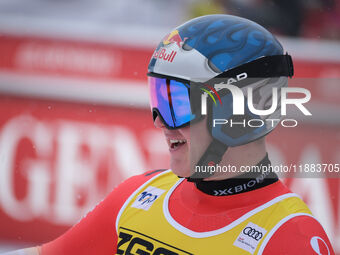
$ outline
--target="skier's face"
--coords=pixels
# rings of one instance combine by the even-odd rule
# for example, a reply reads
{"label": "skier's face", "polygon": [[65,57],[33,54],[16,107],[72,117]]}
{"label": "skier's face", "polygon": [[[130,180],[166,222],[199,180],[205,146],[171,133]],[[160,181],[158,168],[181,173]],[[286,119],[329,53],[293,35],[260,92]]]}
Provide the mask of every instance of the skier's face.
{"label": "skier's face", "polygon": [[170,156],[170,166],[173,172],[177,175],[183,177],[188,177],[194,173],[194,166],[199,160],[210,143],[212,139],[208,132],[207,127],[206,120],[203,120],[193,125],[174,130],[170,130],[165,127],[157,116],[154,123],[157,128],[161,128],[164,134],[169,148]]}

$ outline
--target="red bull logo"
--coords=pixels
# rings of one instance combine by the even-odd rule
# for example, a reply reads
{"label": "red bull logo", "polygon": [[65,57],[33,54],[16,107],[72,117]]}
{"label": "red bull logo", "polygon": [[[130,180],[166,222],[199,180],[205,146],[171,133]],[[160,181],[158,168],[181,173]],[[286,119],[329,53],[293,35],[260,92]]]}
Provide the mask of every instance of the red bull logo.
{"label": "red bull logo", "polygon": [[175,30],[165,36],[163,40],[163,44],[166,45],[173,43],[176,43],[179,48],[180,48],[182,43],[183,43],[183,41],[178,31],[179,30]]}
{"label": "red bull logo", "polygon": [[[161,47],[153,53],[153,58],[159,59],[170,62],[170,63],[173,62],[174,59],[177,53],[177,51],[176,50],[172,50],[170,51],[166,49],[168,47]],[[164,46],[166,46],[174,43],[180,48],[182,45],[184,41],[182,39],[178,31],[179,30],[175,30],[165,36],[162,41]]]}
{"label": "red bull logo", "polygon": [[161,47],[160,49],[155,51],[153,55],[153,58],[160,59],[170,62],[173,62],[173,60],[175,56],[177,53],[176,51],[172,50],[171,52],[167,52],[167,50],[165,48]]}

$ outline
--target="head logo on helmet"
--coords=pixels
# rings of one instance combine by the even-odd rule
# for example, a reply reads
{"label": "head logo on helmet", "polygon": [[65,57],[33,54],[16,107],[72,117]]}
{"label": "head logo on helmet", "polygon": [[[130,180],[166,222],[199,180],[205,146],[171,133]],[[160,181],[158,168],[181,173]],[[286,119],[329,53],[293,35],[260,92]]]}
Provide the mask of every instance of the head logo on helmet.
{"label": "head logo on helmet", "polygon": [[172,63],[177,53],[177,50],[172,47],[170,48],[172,49],[167,50],[167,48],[173,44],[177,46],[179,48],[183,45],[183,41],[177,30],[173,30],[173,31],[165,36],[162,41],[162,47],[158,47],[153,54],[152,58],[153,58],[159,61],[166,61],[170,63]]}
{"label": "head logo on helmet", "polygon": [[178,30],[173,30],[173,31],[164,37],[163,42],[164,45],[168,45],[172,43],[176,43],[176,46],[177,44],[178,48],[180,48],[182,47],[183,41],[180,35],[179,34]]}

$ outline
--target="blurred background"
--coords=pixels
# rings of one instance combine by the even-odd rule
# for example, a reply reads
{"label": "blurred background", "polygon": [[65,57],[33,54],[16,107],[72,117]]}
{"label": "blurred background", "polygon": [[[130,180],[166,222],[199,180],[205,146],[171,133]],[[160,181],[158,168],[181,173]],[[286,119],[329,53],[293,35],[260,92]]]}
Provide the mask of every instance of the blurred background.
{"label": "blurred background", "polygon": [[[280,128],[268,137],[270,158],[276,164],[324,163],[333,164],[340,163],[340,0],[213,0],[209,1],[189,0],[96,0],[1,0],[0,5],[0,252],[43,243],[51,240],[63,233],[110,192],[120,182],[130,176],[148,170],[168,167],[167,147],[160,131],[154,128],[148,106],[148,92],[146,82],[147,65],[154,49],[162,38],[174,28],[189,19],[197,16],[216,13],[232,14],[248,18],[261,24],[277,35],[285,48],[293,57],[296,77],[295,86],[308,88],[313,96],[308,106],[314,116],[307,120],[298,115],[299,126],[295,128]],[[322,222],[338,254],[340,254],[340,178],[287,178],[295,176],[283,176],[287,185],[304,198],[317,218]]]}

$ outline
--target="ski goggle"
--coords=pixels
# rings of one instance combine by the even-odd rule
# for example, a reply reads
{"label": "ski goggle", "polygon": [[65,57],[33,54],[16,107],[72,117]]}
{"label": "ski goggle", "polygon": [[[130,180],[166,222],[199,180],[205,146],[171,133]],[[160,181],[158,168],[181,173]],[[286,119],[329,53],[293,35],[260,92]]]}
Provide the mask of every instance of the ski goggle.
{"label": "ski goggle", "polygon": [[[154,121],[157,115],[168,129],[175,129],[183,127],[202,119],[202,115],[200,113],[200,100],[196,100],[197,96],[195,92],[199,92],[199,86],[203,84],[203,83],[195,83],[190,90],[190,84],[193,84],[193,82],[155,73],[148,73],[148,80],[150,95],[150,103]],[[281,76],[292,77],[294,73],[293,63],[290,55],[286,54],[287,55],[276,55],[263,57],[223,72],[204,83],[213,86],[215,80],[220,78],[225,79],[236,77],[240,74],[245,73],[248,78],[256,78],[279,77]],[[233,85],[236,85],[240,88],[247,86],[255,81],[251,79],[246,79],[244,80],[233,83]],[[191,98],[193,102],[190,101],[190,96]],[[200,99],[200,94],[198,98]]]}
{"label": "ski goggle", "polygon": [[190,88],[189,81],[181,80],[183,81],[162,77],[157,77],[149,75],[148,80],[150,96],[150,103],[151,109],[153,113],[153,119],[155,120],[157,116],[159,117],[165,126],[169,129],[175,129],[183,127],[187,125],[197,117],[193,114],[192,114],[190,102]]}

